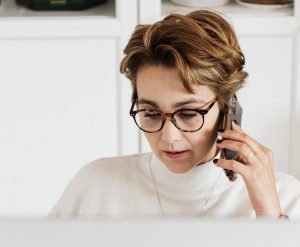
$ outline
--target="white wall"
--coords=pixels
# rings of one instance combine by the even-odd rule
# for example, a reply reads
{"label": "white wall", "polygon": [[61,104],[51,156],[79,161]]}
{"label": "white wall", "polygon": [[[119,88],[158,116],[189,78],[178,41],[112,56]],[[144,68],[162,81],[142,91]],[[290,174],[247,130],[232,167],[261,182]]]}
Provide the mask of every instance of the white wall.
{"label": "white wall", "polygon": [[116,42],[112,39],[47,39],[0,40],[0,151],[0,193],[2,197],[0,205],[0,214],[45,214],[58,198],[71,178],[84,164],[99,157],[117,154],[117,127],[116,74],[117,66],[115,62],[116,52]]}

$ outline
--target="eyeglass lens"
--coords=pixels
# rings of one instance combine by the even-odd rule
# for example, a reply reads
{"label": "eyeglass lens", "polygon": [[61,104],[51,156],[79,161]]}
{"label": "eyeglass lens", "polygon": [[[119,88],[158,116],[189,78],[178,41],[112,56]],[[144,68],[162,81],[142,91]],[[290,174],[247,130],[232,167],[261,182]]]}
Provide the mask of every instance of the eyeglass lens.
{"label": "eyeglass lens", "polygon": [[[203,121],[203,116],[198,112],[194,110],[183,110],[176,112],[173,117],[173,123],[175,120],[175,126],[182,130],[189,131],[193,131],[197,130],[202,127]],[[138,126],[142,129],[149,132],[155,132],[160,130],[164,122],[164,118],[163,116],[160,112],[152,110],[143,110],[139,112],[135,115],[135,120]]]}

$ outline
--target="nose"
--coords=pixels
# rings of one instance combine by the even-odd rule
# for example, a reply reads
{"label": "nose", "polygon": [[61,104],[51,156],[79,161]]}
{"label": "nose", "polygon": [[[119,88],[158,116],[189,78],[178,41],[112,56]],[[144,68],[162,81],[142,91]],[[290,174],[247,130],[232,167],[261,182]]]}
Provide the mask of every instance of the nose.
{"label": "nose", "polygon": [[171,118],[166,118],[165,123],[161,131],[161,139],[166,143],[171,144],[177,141],[183,140],[182,139],[182,135],[181,131],[177,128],[171,120]]}

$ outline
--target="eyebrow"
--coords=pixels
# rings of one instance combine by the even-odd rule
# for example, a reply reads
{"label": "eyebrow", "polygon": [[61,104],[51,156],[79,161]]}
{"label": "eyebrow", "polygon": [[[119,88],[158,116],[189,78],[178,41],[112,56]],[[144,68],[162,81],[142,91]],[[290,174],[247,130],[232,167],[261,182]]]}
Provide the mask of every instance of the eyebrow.
{"label": "eyebrow", "polygon": [[[190,99],[188,100],[182,101],[174,103],[172,106],[173,108],[177,108],[188,104],[195,103],[199,103],[201,104],[208,103],[200,99]],[[138,100],[138,104],[146,104],[151,105],[155,107],[159,107],[159,105],[155,102],[154,101],[142,98]]]}

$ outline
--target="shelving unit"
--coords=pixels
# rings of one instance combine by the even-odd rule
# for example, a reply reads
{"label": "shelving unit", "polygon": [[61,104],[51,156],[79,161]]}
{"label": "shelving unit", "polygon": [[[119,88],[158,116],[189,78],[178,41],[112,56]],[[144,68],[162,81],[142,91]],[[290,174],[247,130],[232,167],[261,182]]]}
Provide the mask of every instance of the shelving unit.
{"label": "shelving unit", "polygon": [[[240,35],[267,35],[290,34],[294,33],[297,27],[299,18],[298,14],[299,2],[296,0],[293,7],[285,7],[280,9],[272,10],[251,8],[239,4],[234,0],[232,0],[226,5],[214,8],[213,9],[221,13],[231,21],[236,31]],[[177,5],[168,0],[153,0],[151,3],[151,7],[149,7],[150,4],[146,2],[148,0],[140,0],[142,6],[148,5],[148,10],[145,10],[145,7],[140,8],[140,22],[144,23],[156,21],[171,13],[178,13],[185,14],[200,8],[186,7]]]}
{"label": "shelving unit", "polygon": [[0,7],[0,18],[15,18],[22,17],[20,18],[29,17],[40,17],[44,18],[55,17],[53,18],[60,17],[98,17],[102,19],[106,18],[111,19],[116,18],[115,9],[115,0],[110,0],[105,3],[86,10],[78,11],[37,11],[31,10],[23,6],[19,5],[13,0],[2,0]]}
{"label": "shelving unit", "polygon": [[119,21],[116,15],[116,4],[115,0],[110,0],[106,3],[83,11],[37,11],[31,10],[17,4],[12,0],[7,0],[0,5],[0,38],[38,38],[61,37],[65,38],[70,37],[117,37],[120,32],[120,26]]}
{"label": "shelving unit", "polygon": [[[278,34],[283,32],[287,34],[289,33],[293,33],[296,27],[296,24],[294,16],[294,11],[292,7],[288,7],[280,9],[274,10],[259,9],[246,7],[241,5],[237,3],[233,0],[229,4],[219,7],[213,9],[222,13],[230,19],[235,27],[236,31],[239,35],[247,35],[252,34],[257,35],[258,33],[263,34]],[[195,8],[189,8],[176,5],[167,0],[163,0],[161,3],[162,10],[161,11],[162,17],[172,12],[187,13],[197,9]],[[249,28],[244,28],[247,26]]]}
{"label": "shelving unit", "polygon": [[[232,18],[235,17],[274,17],[293,16],[293,7],[286,7],[274,10],[267,10],[267,8],[261,9],[245,7],[245,6],[239,4],[233,0],[226,5],[214,8],[216,10],[227,15]],[[180,6],[175,4],[168,0],[162,0],[161,5],[162,10],[161,12],[163,16],[173,12],[187,13],[192,11],[196,9],[196,8]]]}

